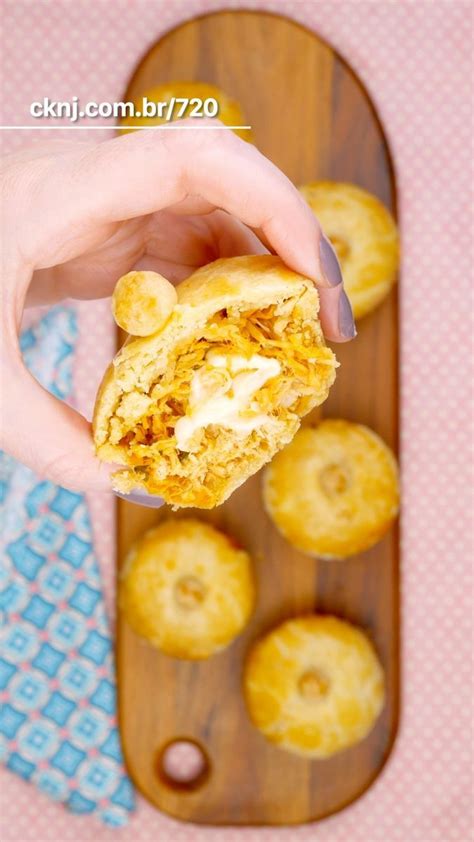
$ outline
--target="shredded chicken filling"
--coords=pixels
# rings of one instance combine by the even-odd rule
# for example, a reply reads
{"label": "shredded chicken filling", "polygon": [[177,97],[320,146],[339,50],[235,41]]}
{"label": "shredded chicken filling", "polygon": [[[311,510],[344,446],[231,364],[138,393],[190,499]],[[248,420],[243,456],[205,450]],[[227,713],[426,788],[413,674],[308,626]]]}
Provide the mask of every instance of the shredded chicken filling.
{"label": "shredded chicken filling", "polygon": [[[156,486],[156,493],[176,487],[205,480],[210,486],[229,475],[237,457],[236,442],[245,438],[244,450],[254,446],[265,447],[265,436],[271,426],[303,414],[310,398],[327,387],[327,367],[335,368],[335,359],[330,349],[320,346],[312,325],[303,320],[297,304],[293,299],[283,304],[243,313],[224,310],[215,315],[203,330],[202,336],[187,347],[177,348],[164,373],[150,388],[148,393],[133,393],[134,414],[129,411],[130,395],[124,395],[111,421],[109,440],[126,448],[127,463],[141,479]],[[221,404],[214,422],[209,402],[220,395],[234,402],[232,412],[229,403]],[[196,473],[198,457],[200,474]]]}

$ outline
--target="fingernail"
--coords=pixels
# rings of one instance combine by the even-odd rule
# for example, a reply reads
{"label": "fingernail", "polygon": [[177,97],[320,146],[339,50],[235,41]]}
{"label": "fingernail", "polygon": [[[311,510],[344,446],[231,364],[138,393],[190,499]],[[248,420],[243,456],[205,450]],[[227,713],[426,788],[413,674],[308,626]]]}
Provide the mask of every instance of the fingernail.
{"label": "fingernail", "polygon": [[336,286],[341,283],[343,279],[340,265],[335,251],[331,243],[323,234],[320,239],[319,249],[321,266],[325,279],[330,286]]}
{"label": "fingernail", "polygon": [[348,297],[345,291],[341,289],[338,308],[338,317],[339,330],[342,336],[347,339],[351,339],[355,337],[357,333],[355,326],[351,305]]}
{"label": "fingernail", "polygon": [[128,495],[114,490],[114,494],[124,500],[135,504],[151,508],[158,508],[164,505],[164,501],[161,497],[152,495],[145,492],[130,492]]}

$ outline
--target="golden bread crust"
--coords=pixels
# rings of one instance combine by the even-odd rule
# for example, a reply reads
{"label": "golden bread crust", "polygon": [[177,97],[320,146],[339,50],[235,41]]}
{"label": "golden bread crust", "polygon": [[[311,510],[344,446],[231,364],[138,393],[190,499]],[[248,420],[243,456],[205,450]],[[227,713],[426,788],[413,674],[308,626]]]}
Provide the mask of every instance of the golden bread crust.
{"label": "golden bread crust", "polygon": [[323,420],[316,428],[306,428],[299,431],[291,443],[275,457],[264,473],[263,492],[265,508],[280,532],[292,545],[309,555],[322,558],[341,559],[362,552],[377,543],[389,529],[398,512],[399,496],[397,463],[391,450],[373,431],[362,425],[339,419]]}
{"label": "golden bread crust", "polygon": [[151,644],[172,657],[191,659],[205,659],[227,646],[243,630],[253,609],[255,592],[251,560],[245,551],[237,547],[232,539],[210,525],[195,519],[167,520],[145,533],[136,543],[126,559],[119,583],[119,605],[132,629]]}
{"label": "golden bread crust", "polygon": [[299,755],[321,759],[326,758],[357,743],[370,732],[384,705],[384,674],[372,644],[362,630],[335,617],[314,615],[300,617],[287,621],[272,631],[253,646],[246,663],[244,674],[244,695],[251,720],[267,739],[281,748]]}
{"label": "golden bread crust", "polygon": [[147,271],[133,271],[120,278],[115,287],[112,298],[112,311],[117,325],[130,334],[137,336],[147,336],[160,330],[171,314],[177,301],[177,295],[175,287],[158,273]]}

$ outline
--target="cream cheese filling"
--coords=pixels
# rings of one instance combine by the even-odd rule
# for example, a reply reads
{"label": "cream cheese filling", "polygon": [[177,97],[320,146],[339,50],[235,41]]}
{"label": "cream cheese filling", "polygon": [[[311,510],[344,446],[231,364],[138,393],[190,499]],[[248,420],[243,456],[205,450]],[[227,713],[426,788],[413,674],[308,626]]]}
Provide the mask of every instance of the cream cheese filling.
{"label": "cream cheese filling", "polygon": [[212,350],[206,355],[205,365],[193,374],[190,387],[189,407],[186,415],[178,420],[175,426],[175,435],[178,450],[191,452],[193,438],[196,432],[211,424],[218,425],[232,430],[237,433],[248,434],[269,421],[270,417],[261,411],[254,401],[256,393],[266,382],[280,373],[281,369],[280,363],[275,359],[255,354],[248,359],[240,355],[224,354]]}

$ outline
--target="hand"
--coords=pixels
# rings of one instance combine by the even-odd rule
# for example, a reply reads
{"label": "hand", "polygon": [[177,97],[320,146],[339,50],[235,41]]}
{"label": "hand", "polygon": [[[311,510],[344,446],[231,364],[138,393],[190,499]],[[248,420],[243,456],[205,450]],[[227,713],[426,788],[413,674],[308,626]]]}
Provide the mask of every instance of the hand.
{"label": "hand", "polygon": [[143,131],[95,145],[63,141],[35,147],[4,159],[2,173],[3,252],[2,257],[2,389],[5,401],[2,416],[2,447],[43,476],[69,488],[109,490],[109,469],[94,457],[90,426],[86,419],[45,391],[24,367],[17,342],[24,304],[53,303],[68,297],[86,299],[110,296],[118,277],[133,269],[154,269],[175,282],[189,275],[195,268],[218,257],[265,251],[264,242],[295,270],[314,279],[320,291],[322,327],[328,339],[341,342],[354,336],[352,316],[336,258],[311,211],[290,181],[253,146],[238,139],[231,132],[189,131]]}

